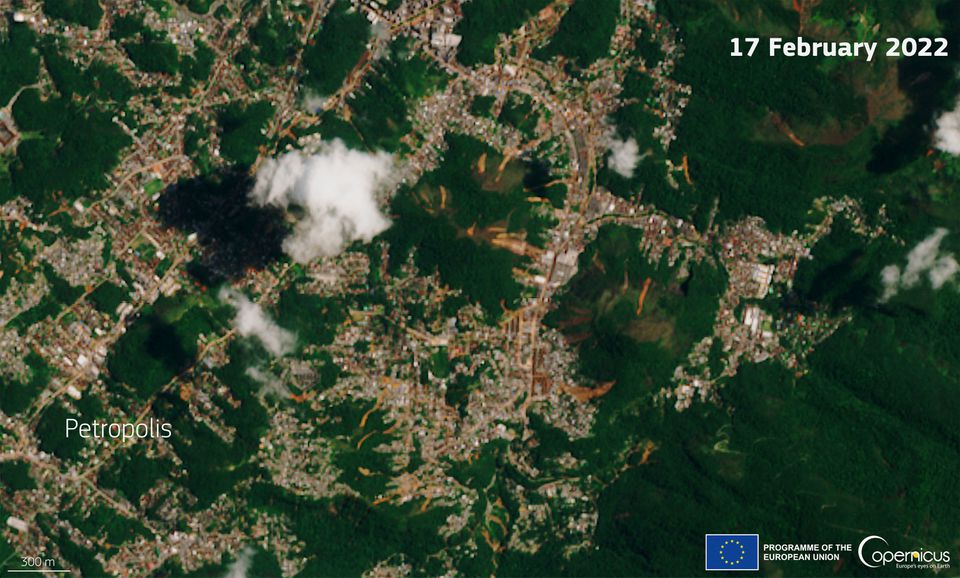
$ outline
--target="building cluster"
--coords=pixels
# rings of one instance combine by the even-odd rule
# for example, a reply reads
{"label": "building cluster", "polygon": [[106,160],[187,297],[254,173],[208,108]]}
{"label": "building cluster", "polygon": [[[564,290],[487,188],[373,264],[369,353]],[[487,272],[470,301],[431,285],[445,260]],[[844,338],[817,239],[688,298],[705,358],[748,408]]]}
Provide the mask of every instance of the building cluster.
{"label": "building cluster", "polygon": [[[245,375],[261,386],[271,422],[254,455],[275,484],[295,495],[313,498],[359,494],[336,457],[344,448],[389,456],[389,469],[360,464],[358,475],[385,478],[385,488],[370,505],[415,503],[452,508],[440,532],[447,539],[486,522],[503,525],[510,547],[532,553],[539,549],[537,533],[549,528],[563,542],[566,554],[589,546],[597,523],[596,486],[571,454],[537,466],[526,448],[533,447],[532,414],[573,440],[590,435],[598,398],[618,385],[589,383],[577,374],[577,356],[561,334],[542,324],[557,295],[577,276],[581,255],[605,224],[642,230],[637,248],[650,262],[684,266],[704,260],[719,247],[719,264],[730,275],[712,334],[696,344],[664,393],[681,410],[697,398],[711,400],[717,379],[734,374],[739,363],[773,358],[797,368],[805,352],[839,325],[837,318],[782,319],[767,311],[764,301],[789,287],[798,264],[838,213],[859,220],[856,206],[846,201],[825,202],[826,223],[809,236],[772,234],[759,219],[746,219],[717,234],[633,200],[619,198],[594,183],[628,69],[652,76],[654,92],[644,105],[664,121],[654,136],[667,149],[691,90],[669,78],[682,47],[648,0],[624,0],[609,54],[580,75],[571,75],[561,58],[545,63],[529,56],[551,36],[571,4],[568,0],[553,2],[516,30],[499,38],[494,63],[467,69],[455,60],[464,39],[456,31],[461,16],[459,3],[407,0],[391,11],[379,0],[354,1],[374,26],[374,38],[339,92],[326,100],[322,108],[339,110],[392,38],[403,33],[449,77],[443,89],[418,100],[410,114],[414,132],[402,138],[410,152],[398,160],[397,182],[410,185],[443,161],[445,135],[455,132],[473,136],[496,150],[505,163],[514,158],[546,160],[568,193],[562,208],[544,207],[556,221],[542,248],[503,231],[490,237],[493,245],[525,257],[516,277],[524,284],[523,300],[496,323],[476,304],[449,309],[458,293],[443,286],[435,272],[419,270],[409,261],[395,277],[386,270],[386,243],[378,262],[357,251],[303,265],[281,264],[251,273],[233,284],[268,311],[296,279],[296,291],[336,299],[347,316],[329,344],[308,344],[302,355],[281,356],[248,368]],[[48,295],[51,282],[38,272],[30,284],[14,279],[0,299],[0,370],[23,377],[29,370],[21,361],[30,350],[40,355],[56,374],[27,412],[35,416],[54,403],[73,409],[92,396],[107,401],[105,411],[115,421],[134,418],[110,403],[104,379],[108,351],[148,305],[182,291],[205,292],[183,271],[196,252],[196,237],[162,227],[155,218],[156,189],[196,175],[199,169],[182,151],[189,116],[208,118],[225,103],[268,99],[278,110],[265,133],[274,138],[298,122],[312,122],[297,102],[296,64],[262,88],[250,89],[234,60],[264,8],[260,5],[224,21],[215,15],[195,16],[176,6],[168,19],[150,12],[145,24],[162,31],[186,54],[201,37],[218,57],[208,83],[184,99],[161,93],[176,80],[136,70],[108,34],[108,25],[94,31],[46,19],[36,2],[27,1],[14,19],[41,32],[57,32],[74,48],[77,62],[105,58],[137,86],[158,88],[159,99],[136,95],[127,105],[140,120],[136,129],[115,118],[135,142],[110,177],[111,188],[94,201],[80,200],[62,209],[77,226],[97,228],[84,240],[61,239],[44,246],[38,238],[50,225],[35,223],[21,200],[0,205],[2,224],[25,231],[26,268],[46,263],[69,284],[83,288],[83,296],[57,314],[20,331],[6,325]],[[49,545],[35,521],[66,502],[88,512],[99,504],[144,524],[152,534],[129,540],[107,558],[105,536],[86,536],[66,520],[56,526],[73,541],[95,551],[107,572],[146,576],[172,559],[188,572],[243,551],[251,542],[275,552],[286,576],[304,568],[303,547],[280,514],[252,513],[241,531],[236,514],[248,506],[229,493],[204,510],[190,510],[196,499],[175,478],[162,479],[135,504],[96,483],[98,471],[110,463],[116,449],[105,440],[85,449],[79,463],[67,464],[40,450],[33,423],[1,414],[0,456],[27,460],[40,488],[0,503],[10,514],[4,535],[26,552]],[[231,332],[200,336],[196,367],[177,376],[166,387],[185,403],[191,418],[228,444],[237,439],[237,429],[225,423],[223,407],[242,403],[212,371],[229,363]],[[502,445],[511,447],[504,459],[538,485],[531,489],[506,478],[503,485],[519,505],[519,518],[510,521],[489,497],[452,476],[451,463],[472,463]],[[533,135],[494,120],[504,106],[519,98],[529,102],[538,118]],[[326,435],[324,425],[342,418],[333,410],[346,403],[367,408],[349,435]],[[115,311],[98,311],[88,296],[105,282],[120,286],[126,295]],[[656,39],[665,58],[653,67],[634,54],[640,33]],[[16,145],[19,134],[7,112],[0,112],[0,153]],[[183,465],[169,441],[150,441],[149,452]],[[493,97],[492,117],[467,113],[477,97]],[[723,351],[722,375],[711,374],[709,356],[716,342]],[[111,9],[116,15],[143,11],[139,0],[125,0]],[[332,3],[318,1],[308,7],[315,25]],[[215,165],[220,165],[217,136],[210,134],[207,148]],[[330,363],[340,376],[334,385],[320,386]],[[403,565],[382,564],[372,574],[403,571]],[[303,147],[320,144],[315,134],[298,141]],[[381,303],[371,303],[371,290],[385,293]],[[494,551],[503,545],[484,537]]]}
{"label": "building cluster", "polygon": [[[720,248],[720,261],[728,275],[727,288],[720,300],[713,334],[700,342],[689,355],[687,364],[677,367],[672,386],[663,388],[662,396],[673,400],[678,411],[687,408],[695,399],[706,400],[715,399],[718,381],[735,375],[742,362],[758,363],[772,358],[801,374],[805,370],[804,361],[815,345],[828,337],[848,320],[848,314],[832,314],[820,310],[807,315],[779,312],[768,304],[790,290],[800,261],[811,259],[811,247],[828,234],[839,216],[845,217],[857,233],[869,237],[882,233],[882,226],[869,226],[858,203],[847,197],[818,201],[817,207],[824,212],[822,220],[807,233],[777,234],[769,231],[761,218],[749,217],[732,224],[717,241]],[[709,353],[715,341],[719,342],[722,353],[722,369],[719,375],[710,368]]]}

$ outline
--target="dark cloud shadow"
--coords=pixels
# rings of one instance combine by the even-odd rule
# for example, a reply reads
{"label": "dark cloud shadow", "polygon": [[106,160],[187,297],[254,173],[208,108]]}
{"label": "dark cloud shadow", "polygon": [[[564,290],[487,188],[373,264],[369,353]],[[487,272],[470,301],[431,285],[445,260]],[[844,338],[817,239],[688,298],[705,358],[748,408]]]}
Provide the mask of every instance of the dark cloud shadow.
{"label": "dark cloud shadow", "polygon": [[260,269],[283,256],[282,242],[288,231],[282,211],[278,208],[253,206],[248,201],[248,194],[255,181],[244,168],[232,168],[220,172],[182,181],[166,189],[159,199],[158,217],[165,226],[177,228],[187,234],[196,232],[201,249],[201,258],[188,269],[201,281],[208,284],[241,277],[248,269]]}

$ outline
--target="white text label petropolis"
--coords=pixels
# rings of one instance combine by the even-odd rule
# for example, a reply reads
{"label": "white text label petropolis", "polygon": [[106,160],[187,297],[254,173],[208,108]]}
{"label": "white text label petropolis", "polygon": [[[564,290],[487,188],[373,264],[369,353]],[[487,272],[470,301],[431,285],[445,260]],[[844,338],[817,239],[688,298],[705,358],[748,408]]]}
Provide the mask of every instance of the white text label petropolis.
{"label": "white text label petropolis", "polygon": [[65,434],[68,439],[74,433],[83,439],[94,438],[102,438],[119,439],[123,441],[130,439],[161,438],[168,438],[172,436],[172,425],[152,418],[147,422],[127,423],[115,423],[95,421],[89,423],[81,422],[73,418],[67,418],[65,422]]}

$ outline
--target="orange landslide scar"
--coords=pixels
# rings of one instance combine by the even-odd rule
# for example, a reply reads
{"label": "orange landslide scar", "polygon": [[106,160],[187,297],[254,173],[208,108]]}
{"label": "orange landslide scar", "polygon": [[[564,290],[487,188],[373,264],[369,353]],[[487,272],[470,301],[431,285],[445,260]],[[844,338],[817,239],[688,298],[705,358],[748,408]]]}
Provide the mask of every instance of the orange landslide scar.
{"label": "orange landslide scar", "polygon": [[636,312],[638,316],[641,314],[646,296],[649,289],[652,283],[652,279],[648,277],[645,279],[643,287],[640,295],[638,299],[638,304]]}

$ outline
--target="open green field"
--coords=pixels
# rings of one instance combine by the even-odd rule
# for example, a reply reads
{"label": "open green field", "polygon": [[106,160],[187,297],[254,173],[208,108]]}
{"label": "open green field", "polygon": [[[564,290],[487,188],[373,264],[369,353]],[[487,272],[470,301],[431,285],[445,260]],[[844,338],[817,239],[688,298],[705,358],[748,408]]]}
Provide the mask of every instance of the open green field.
{"label": "open green field", "polygon": [[370,31],[370,26],[365,17],[345,0],[341,0],[334,4],[306,49],[303,56],[306,73],[302,80],[304,90],[315,95],[328,96],[336,92],[340,87],[347,75],[359,62],[363,54]]}
{"label": "open green field", "polygon": [[383,235],[391,242],[391,264],[396,267],[413,248],[417,265],[425,272],[438,271],[445,284],[462,290],[468,298],[481,304],[490,315],[499,316],[502,304],[507,307],[517,302],[522,287],[514,280],[512,270],[524,257],[500,246],[508,239],[525,241],[535,246],[543,246],[543,233],[550,219],[537,210],[539,203],[550,201],[535,194],[551,195],[546,189],[526,190],[524,183],[533,168],[516,161],[502,163],[503,159],[487,146],[469,137],[449,136],[444,161],[437,169],[423,177],[419,183],[404,190],[394,198],[392,213],[398,216],[394,226]]}
{"label": "open green field", "polygon": [[472,0],[463,6],[463,17],[456,32],[464,37],[457,57],[464,65],[471,66],[482,63],[494,63],[494,51],[500,34],[509,34],[538,12],[548,4],[547,0]]}
{"label": "open green field", "polygon": [[202,334],[210,334],[223,327],[224,319],[215,317],[212,311],[218,310],[210,301],[204,300],[200,302],[194,297],[161,299],[142,313],[117,343],[107,363],[111,376],[116,382],[130,387],[140,399],[146,399],[158,392],[161,387],[193,363],[198,350],[197,338]]}

